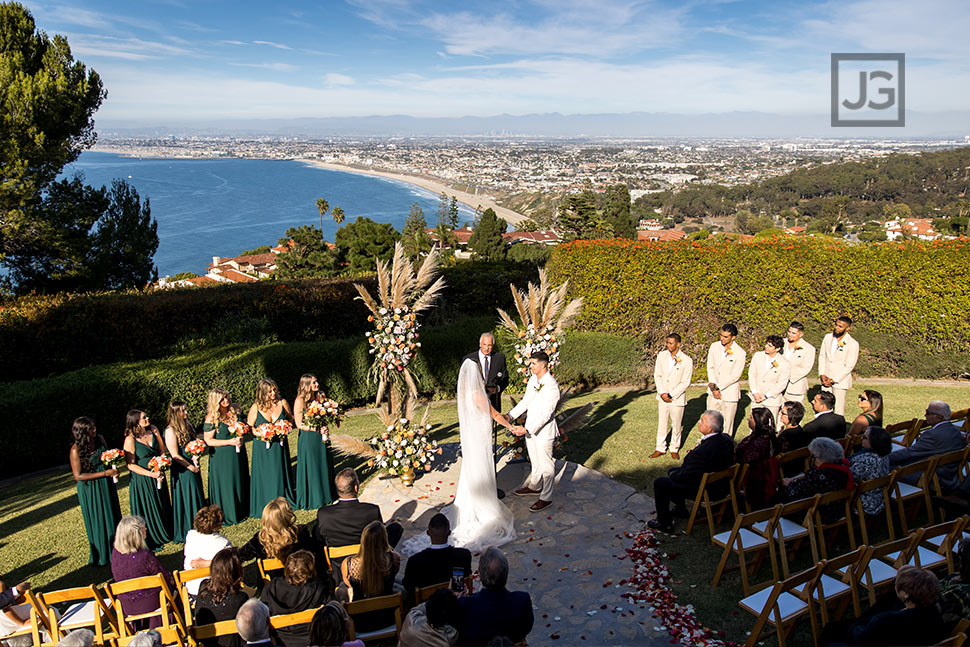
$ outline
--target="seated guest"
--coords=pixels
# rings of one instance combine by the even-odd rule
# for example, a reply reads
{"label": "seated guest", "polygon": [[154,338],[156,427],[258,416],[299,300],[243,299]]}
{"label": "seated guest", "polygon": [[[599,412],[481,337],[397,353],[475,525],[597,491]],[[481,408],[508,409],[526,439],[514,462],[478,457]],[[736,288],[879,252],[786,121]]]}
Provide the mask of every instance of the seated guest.
{"label": "seated guest", "polygon": [[960,541],[958,552],[958,573],[945,576],[940,583],[941,588],[939,602],[943,619],[944,626],[948,632],[962,619],[970,619],[970,540],[965,538]]}
{"label": "seated guest", "polygon": [[429,522],[427,531],[432,546],[410,557],[407,562],[402,583],[409,600],[413,601],[415,590],[436,584],[450,581],[456,568],[462,569],[464,577],[471,575],[471,553],[468,549],[451,546],[448,541],[451,532],[449,520],[445,515],[438,513],[433,516]]}
{"label": "seated guest", "polygon": [[128,643],[128,647],[163,647],[163,643],[160,632],[154,630],[148,630],[148,631],[137,633]]}
{"label": "seated guest", "polygon": [[[929,427],[922,430],[914,443],[909,447],[892,452],[889,456],[889,463],[891,468],[903,466],[934,456],[965,448],[966,442],[960,429],[950,422],[951,408],[943,401],[932,401],[927,407],[924,420]],[[936,474],[945,489],[954,489],[958,483],[958,463],[954,462],[937,468]],[[915,486],[921,474],[913,474],[900,480]]]}
{"label": "seated guest", "polygon": [[883,423],[883,401],[880,393],[873,390],[864,390],[858,397],[858,402],[861,412],[854,420],[848,432],[850,436],[857,436],[861,434],[869,427],[881,427]]}
{"label": "seated guest", "polygon": [[[862,446],[860,450],[854,453],[849,460],[849,466],[855,481],[859,483],[869,480],[886,476],[890,471],[888,455],[891,451],[892,445],[889,433],[881,427],[874,426],[868,428],[863,434]],[[885,507],[881,490],[871,490],[862,494],[862,503],[863,511],[868,515],[874,515],[881,514]]]}
{"label": "seated guest", "polygon": [[[0,582],[0,626],[0,638],[31,627],[30,616],[31,605],[24,602],[21,596],[31,587],[28,581],[7,589],[4,583]],[[32,641],[31,636],[23,636],[24,644],[30,645]],[[20,637],[7,641],[0,640],[0,644],[15,643]],[[45,632],[44,639],[50,639]]]}
{"label": "seated guest", "polygon": [[[654,482],[654,492],[657,511],[657,518],[648,522],[649,527],[671,533],[674,527],[673,516],[685,517],[689,516],[684,499],[695,497],[704,473],[722,471],[734,463],[734,441],[727,435],[722,433],[724,419],[719,411],[709,410],[702,415],[698,424],[698,429],[702,436],[699,445],[687,454],[682,465],[669,469],[668,476],[657,478]],[[675,507],[674,511],[669,510],[672,502]]]}
{"label": "seated guest", "polygon": [[74,630],[67,634],[58,644],[61,647],[93,647],[96,636],[92,630],[83,628]]}
{"label": "seated guest", "polygon": [[[794,501],[833,491],[854,489],[855,485],[853,476],[840,444],[830,438],[820,437],[813,440],[809,445],[811,467],[801,476],[783,479],[782,497],[786,501]],[[823,521],[827,523],[841,517],[843,509],[836,502],[821,510]]]}
{"label": "seated guest", "polygon": [[322,579],[324,573],[330,578],[330,570],[322,544],[313,536],[309,527],[296,523],[296,517],[290,505],[284,497],[279,497],[266,504],[261,515],[261,528],[250,540],[239,549],[240,559],[245,562],[255,559],[275,558],[285,562],[287,556],[298,550],[305,550],[314,555],[316,571]]}
{"label": "seated guest", "polygon": [[815,418],[803,426],[803,432],[810,440],[821,437],[825,437],[837,440],[843,438],[846,434],[846,423],[843,416],[834,412],[835,396],[831,392],[823,391],[815,396],[812,401],[812,406],[815,412]]}
{"label": "seated guest", "polygon": [[1,580],[0,582],[0,610],[8,608],[10,606],[28,590],[30,589],[30,583],[26,581],[8,589]]}
{"label": "seated guest", "polygon": [[735,450],[735,462],[742,465],[748,464],[748,471],[743,484],[745,497],[753,510],[764,508],[776,495],[780,474],[777,460],[771,460],[777,455],[775,425],[771,411],[767,408],[754,408],[749,415],[748,424],[751,433],[739,442]]}
{"label": "seated guest", "polygon": [[805,412],[805,408],[801,402],[793,401],[787,401],[783,405],[779,415],[781,431],[779,435],[780,451],[785,452],[806,447],[812,438],[803,432],[801,425]]}
{"label": "seated guest", "polygon": [[[269,608],[271,615],[283,615],[320,607],[334,598],[334,585],[328,574],[325,579],[318,578],[315,569],[313,553],[305,550],[297,550],[286,557],[284,575],[273,579],[262,591],[260,598]],[[278,629],[278,640],[286,647],[306,647],[309,639],[309,623]]]}
{"label": "seated guest", "polygon": [[936,643],[946,635],[937,603],[940,590],[940,585],[936,575],[929,571],[905,564],[898,571],[895,581],[895,590],[903,608],[877,614],[854,623],[849,630],[849,645],[916,646]]}
{"label": "seated guest", "polygon": [[456,628],[461,624],[461,608],[455,595],[450,589],[438,589],[427,601],[412,608],[404,621],[399,638],[398,647],[452,647],[458,643],[458,633]]}
{"label": "seated guest", "polygon": [[236,627],[239,635],[246,645],[263,645],[269,647],[275,647],[275,643],[270,639],[269,632],[270,627],[269,623],[270,613],[268,607],[258,599],[251,599],[243,604],[236,616]]}
{"label": "seated guest", "polygon": [[464,618],[459,630],[459,645],[484,645],[497,636],[503,636],[516,643],[524,641],[533,628],[534,618],[531,596],[525,591],[510,592],[506,587],[509,573],[508,561],[502,551],[494,547],[489,547],[481,555],[477,566],[483,589],[478,592],[458,599]]}
{"label": "seated guest", "polygon": [[[210,569],[210,577],[202,582],[195,602],[194,615],[196,625],[206,625],[235,618],[239,609],[250,597],[242,590],[243,568],[236,549],[230,547],[219,551],[211,560]],[[238,635],[213,638],[202,644],[224,647],[240,647],[242,643]]]}
{"label": "seated guest", "polygon": [[342,604],[336,601],[330,601],[315,613],[310,625],[309,638],[309,647],[366,647],[362,640],[350,640],[351,621]]}
{"label": "seated guest", "polygon": [[[346,468],[337,473],[334,481],[339,499],[331,505],[322,507],[318,512],[314,535],[319,541],[330,547],[348,546],[360,543],[362,532],[367,525],[374,521],[383,522],[379,507],[373,504],[360,502],[358,498],[359,478],[354,469]],[[390,546],[395,548],[403,533],[403,528],[400,523],[392,521],[387,523],[387,533]],[[335,560],[333,566],[336,572],[343,560]]]}
{"label": "seated guest", "polygon": [[[353,601],[393,594],[394,580],[400,568],[401,559],[399,554],[390,549],[385,526],[379,521],[373,521],[364,528],[360,538],[360,547],[357,555],[345,559],[341,565],[342,582],[337,592],[339,599]],[[354,624],[357,631],[373,631],[389,625],[394,621],[392,615],[386,611],[382,610],[353,616]]]}
{"label": "seated guest", "polygon": [[[212,559],[215,554],[227,547],[231,546],[231,542],[220,533],[224,520],[223,511],[217,505],[210,505],[200,509],[196,514],[193,521],[193,528],[189,530],[186,536],[184,551],[183,569],[188,570],[192,567],[192,563],[197,559],[206,562]],[[191,596],[197,596],[202,580],[195,579],[185,583],[185,587]]]}
{"label": "seated guest", "polygon": [[[147,525],[141,517],[127,516],[122,518],[117,527],[111,558],[111,569],[114,580],[119,582],[125,580],[157,574],[162,574],[170,590],[175,591],[175,582],[171,572],[164,568],[154,554],[148,550],[146,543],[147,533]],[[119,594],[123,610],[126,615],[136,615],[148,613],[159,608],[160,588],[155,588]],[[147,623],[143,620],[131,622],[136,630],[159,627],[163,623],[160,615],[149,619]]]}

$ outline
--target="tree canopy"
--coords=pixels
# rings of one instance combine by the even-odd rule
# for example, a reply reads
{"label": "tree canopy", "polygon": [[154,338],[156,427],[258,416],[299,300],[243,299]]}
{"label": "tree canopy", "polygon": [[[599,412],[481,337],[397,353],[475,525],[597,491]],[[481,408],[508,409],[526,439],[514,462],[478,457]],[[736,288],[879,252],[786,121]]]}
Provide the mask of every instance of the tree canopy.
{"label": "tree canopy", "polygon": [[335,240],[339,256],[346,261],[351,272],[376,272],[376,259],[389,260],[393,254],[395,244],[400,238],[400,234],[388,223],[378,223],[366,217],[358,217],[356,220],[339,229],[336,234]]}
{"label": "tree canopy", "polygon": [[501,261],[506,259],[506,249],[502,235],[507,229],[507,222],[498,218],[493,209],[489,208],[483,212],[478,224],[468,242],[468,247],[474,252],[476,260],[495,261]]}
{"label": "tree canopy", "polygon": [[277,267],[274,277],[281,279],[332,277],[338,269],[336,253],[327,246],[321,230],[311,225],[304,225],[299,227],[292,227],[286,230],[284,238],[279,239],[278,244],[287,246],[288,250],[278,255],[276,263]]}

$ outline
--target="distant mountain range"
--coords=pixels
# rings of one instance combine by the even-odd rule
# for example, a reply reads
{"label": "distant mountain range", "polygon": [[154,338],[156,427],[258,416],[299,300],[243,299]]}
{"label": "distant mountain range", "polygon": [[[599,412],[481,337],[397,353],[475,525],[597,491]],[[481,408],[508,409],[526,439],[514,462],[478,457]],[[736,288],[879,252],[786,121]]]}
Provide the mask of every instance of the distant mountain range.
{"label": "distant mountain range", "polygon": [[504,114],[485,117],[415,117],[404,115],[278,119],[228,119],[163,123],[129,122],[118,120],[98,120],[96,125],[101,135],[127,137],[193,136],[382,137],[447,137],[506,136],[570,138],[785,138],[808,137],[812,138],[917,139],[963,138],[970,135],[970,110],[933,113],[907,112],[905,128],[831,128],[828,114],[785,115],[757,112],[740,112],[688,114],[637,112],[618,114],[566,114],[557,113],[514,115]]}

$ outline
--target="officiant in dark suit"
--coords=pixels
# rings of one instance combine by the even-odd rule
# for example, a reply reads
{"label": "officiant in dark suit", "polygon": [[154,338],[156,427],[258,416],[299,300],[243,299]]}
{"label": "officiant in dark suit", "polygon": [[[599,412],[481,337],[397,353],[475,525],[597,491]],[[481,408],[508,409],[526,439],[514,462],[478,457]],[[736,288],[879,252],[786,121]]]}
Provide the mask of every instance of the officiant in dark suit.
{"label": "officiant in dark suit", "polygon": [[479,350],[464,357],[463,362],[467,359],[476,362],[483,377],[491,406],[498,411],[502,412],[501,395],[508,385],[509,379],[505,356],[501,352],[494,350],[495,339],[491,333],[486,332],[481,335],[479,341]]}

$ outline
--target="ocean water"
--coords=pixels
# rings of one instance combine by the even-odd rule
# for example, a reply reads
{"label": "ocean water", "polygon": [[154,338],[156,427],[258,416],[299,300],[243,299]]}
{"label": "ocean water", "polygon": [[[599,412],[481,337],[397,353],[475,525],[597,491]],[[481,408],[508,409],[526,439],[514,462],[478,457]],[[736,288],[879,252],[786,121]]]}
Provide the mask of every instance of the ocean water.
{"label": "ocean water", "polygon": [[[430,226],[435,226],[439,195],[404,182],[318,168],[302,162],[234,159],[196,160],[136,158],[110,153],[84,152],[76,162],[65,169],[65,174],[83,173],[88,184],[95,186],[108,185],[116,178],[126,179],[144,199],[149,197],[152,215],[158,222],[159,245],[155,258],[160,277],[190,270],[203,275],[213,256],[230,257],[262,245],[275,245],[289,227],[307,224],[320,225],[320,216],[315,204],[317,198],[324,197],[332,208],[339,205],[345,212],[345,224],[361,216],[402,229],[412,204],[420,205]],[[328,213],[323,222],[324,237],[333,242],[337,226]],[[459,222],[472,221],[475,211],[461,204]]]}

